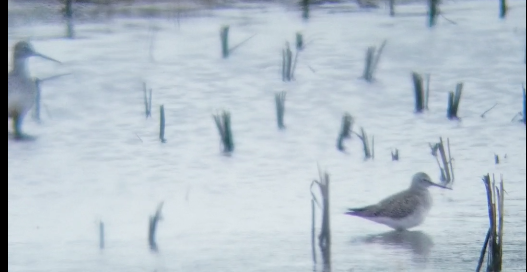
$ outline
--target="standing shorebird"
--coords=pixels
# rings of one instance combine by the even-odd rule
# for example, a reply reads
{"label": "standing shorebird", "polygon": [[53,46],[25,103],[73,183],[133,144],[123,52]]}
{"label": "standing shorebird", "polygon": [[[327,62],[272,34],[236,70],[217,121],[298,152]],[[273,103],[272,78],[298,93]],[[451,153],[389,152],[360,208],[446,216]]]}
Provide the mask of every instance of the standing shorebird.
{"label": "standing shorebird", "polygon": [[373,205],[359,208],[350,208],[346,214],[359,217],[385,225],[397,230],[404,230],[418,226],[424,221],[432,205],[432,197],[427,187],[434,186],[446,189],[450,188],[432,182],[430,177],[425,173],[419,172],[413,175],[411,184],[409,188],[405,190],[390,196]]}
{"label": "standing shorebird", "polygon": [[27,63],[27,58],[34,56],[60,63],[61,62],[36,52],[31,44],[25,41],[16,42],[14,49],[13,64],[13,68],[8,74],[8,119],[12,117],[15,139],[21,139],[27,136],[21,132],[22,121],[27,112],[32,108],[35,103],[37,92],[37,86],[35,80],[31,78],[28,70]]}

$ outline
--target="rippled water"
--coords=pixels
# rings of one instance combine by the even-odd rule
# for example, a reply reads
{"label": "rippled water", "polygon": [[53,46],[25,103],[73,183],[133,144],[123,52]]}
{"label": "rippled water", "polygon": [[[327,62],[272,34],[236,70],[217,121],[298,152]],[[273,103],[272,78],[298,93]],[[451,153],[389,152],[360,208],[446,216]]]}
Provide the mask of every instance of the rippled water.
{"label": "rippled water", "polygon": [[[303,22],[298,12],[281,6],[261,5],[257,8],[216,10],[208,16],[181,19],[180,26],[168,20],[125,19],[78,25],[76,40],[62,39],[63,25],[37,24],[8,28],[8,58],[11,63],[12,46],[19,39],[31,37],[36,50],[64,62],[62,66],[37,59],[30,60],[32,75],[42,77],[65,73],[73,74],[43,84],[42,123],[27,118],[23,128],[38,139],[31,142],[18,142],[8,138],[8,271],[312,271],[310,236],[311,215],[309,184],[318,177],[317,162],[331,174],[332,271],[474,271],[488,226],[485,189],[480,177],[488,173],[504,176],[506,195],[504,271],[525,271],[526,255],[526,140],[525,125],[510,120],[521,108],[521,85],[525,80],[525,2],[512,0],[508,19],[499,21],[496,1],[447,2],[441,10],[455,25],[440,17],[437,28],[427,29],[424,16],[388,17],[384,9],[365,12],[345,12],[335,6],[312,11],[310,22]],[[392,193],[407,187],[412,173],[423,170],[437,179],[440,173],[427,145],[441,137],[450,138],[456,177],[453,191],[431,188],[435,203],[425,223],[406,234],[396,234],[383,225],[343,215],[346,208],[371,204]],[[356,118],[356,125],[375,137],[375,160],[363,161],[362,147],[358,137],[345,143],[350,154],[343,154],[334,148],[342,115],[346,110]],[[286,40],[293,42],[295,31],[302,31],[309,44],[300,54],[295,82],[285,83],[280,80],[281,50]],[[230,158],[220,154],[219,137],[210,114],[221,108],[231,110],[236,151]],[[414,115],[411,71],[431,74],[430,111],[420,116]],[[366,47],[380,43],[388,39],[373,85],[360,80]],[[232,45],[256,33],[257,35],[226,60],[220,58],[219,28],[223,24],[230,24]],[[458,122],[446,119],[447,94],[459,80],[465,83]],[[162,200],[165,204],[157,233],[159,253],[150,252],[147,242],[148,218]],[[285,131],[278,131],[275,120],[274,92],[287,90]],[[145,120],[142,81],[153,89],[153,117]],[[158,142],[159,106],[166,105],[166,144]],[[106,249],[98,248],[98,221],[105,221]],[[398,8],[398,13],[425,13],[423,3]],[[148,57],[153,25],[159,29],[154,33],[153,61]],[[401,161],[391,161],[390,151],[399,148]],[[495,103],[499,104],[482,119],[479,115]],[[501,156],[501,164],[494,165],[494,154]]]}

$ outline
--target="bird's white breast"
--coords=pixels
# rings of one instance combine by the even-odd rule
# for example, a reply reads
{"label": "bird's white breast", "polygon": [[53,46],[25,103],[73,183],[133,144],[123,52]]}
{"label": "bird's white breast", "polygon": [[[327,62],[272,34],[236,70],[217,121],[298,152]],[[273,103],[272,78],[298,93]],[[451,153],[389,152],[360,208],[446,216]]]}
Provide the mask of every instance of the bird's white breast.
{"label": "bird's white breast", "polygon": [[35,102],[36,97],[37,89],[36,85],[34,81],[28,78],[21,78],[8,75],[8,116],[13,112],[17,112],[21,114],[24,114],[31,109]]}

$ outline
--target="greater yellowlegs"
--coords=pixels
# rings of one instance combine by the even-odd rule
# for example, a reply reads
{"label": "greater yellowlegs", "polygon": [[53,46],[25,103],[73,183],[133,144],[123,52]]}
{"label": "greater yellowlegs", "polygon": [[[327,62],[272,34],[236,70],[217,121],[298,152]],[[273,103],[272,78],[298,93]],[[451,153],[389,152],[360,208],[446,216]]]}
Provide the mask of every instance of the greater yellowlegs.
{"label": "greater yellowlegs", "polygon": [[34,56],[39,57],[56,62],[61,63],[56,60],[36,52],[31,44],[26,41],[18,41],[14,47],[13,64],[12,70],[8,74],[8,119],[12,118],[14,132],[15,138],[20,139],[25,137],[21,130],[22,120],[26,114],[34,105],[37,93],[37,87],[34,79],[31,78],[27,65],[27,58]]}
{"label": "greater yellowlegs", "polygon": [[373,205],[359,208],[350,208],[346,214],[359,217],[378,223],[386,225],[397,230],[404,230],[418,226],[424,221],[432,205],[432,198],[428,188],[431,186],[436,186],[442,188],[451,189],[442,185],[434,183],[426,173],[420,172],[413,175],[411,184],[409,188],[405,190],[390,196]]}

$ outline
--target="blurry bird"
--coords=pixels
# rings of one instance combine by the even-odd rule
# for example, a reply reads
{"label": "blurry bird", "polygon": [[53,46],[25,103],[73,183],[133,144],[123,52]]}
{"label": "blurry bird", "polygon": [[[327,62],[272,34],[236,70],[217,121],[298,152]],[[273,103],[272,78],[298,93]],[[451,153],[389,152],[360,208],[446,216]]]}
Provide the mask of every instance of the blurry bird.
{"label": "blurry bird", "polygon": [[423,223],[432,205],[432,198],[428,189],[431,185],[446,189],[452,189],[432,182],[430,177],[425,173],[419,172],[413,175],[411,184],[409,188],[405,190],[390,196],[373,205],[359,208],[350,208],[346,214],[359,217],[378,223],[386,225],[397,230],[404,230],[415,227]]}
{"label": "blurry bird", "polygon": [[20,41],[15,44],[13,59],[13,68],[8,74],[8,119],[12,117],[15,139],[21,139],[28,136],[22,133],[21,128],[23,119],[27,113],[34,105],[37,94],[37,86],[35,81],[30,76],[27,65],[27,58],[34,56],[39,57],[59,63],[61,62],[36,52],[31,44],[26,41]]}

